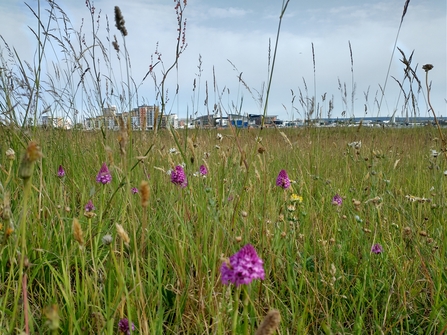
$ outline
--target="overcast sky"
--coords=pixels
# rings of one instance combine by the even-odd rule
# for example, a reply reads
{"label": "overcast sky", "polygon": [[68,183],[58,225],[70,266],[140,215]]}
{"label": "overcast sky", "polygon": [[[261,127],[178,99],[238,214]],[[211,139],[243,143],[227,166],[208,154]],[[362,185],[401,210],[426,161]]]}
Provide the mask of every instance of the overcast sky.
{"label": "overcast sky", "polygon": [[[319,1],[290,0],[282,25],[267,114],[277,115],[282,119],[303,118],[304,111],[299,101],[299,90],[306,96],[303,78],[307,85],[309,97],[313,96],[316,87],[317,102],[321,107],[322,117],[327,117],[328,101],[334,96],[333,117],[340,117],[345,110],[347,116],[378,116],[378,108],[373,99],[381,97],[379,86],[384,87],[390,60],[391,67],[379,116],[390,116],[396,108],[398,117],[402,115],[403,98],[398,85],[391,75],[402,82],[404,74],[404,66],[399,60],[401,56],[397,49],[392,59],[392,52],[404,6],[405,0],[341,0]],[[274,46],[282,0],[189,0],[183,15],[187,18],[186,35],[187,48],[180,58],[178,75],[173,71],[167,82],[169,93],[168,110],[183,117],[188,113],[206,114],[208,109],[204,106],[206,82],[209,90],[208,104],[210,112],[224,88],[229,89],[220,98],[226,113],[242,107],[241,113],[262,113],[256,98],[267,81],[269,38]],[[175,2],[170,0],[132,0],[120,1],[99,0],[94,2],[95,16],[102,10],[98,35],[106,36],[105,16],[109,18],[112,37],[115,33],[122,45],[122,40],[114,27],[113,12],[115,4],[121,7],[128,32],[126,42],[132,65],[131,74],[138,85],[148,70],[157,43],[166,66],[172,62],[175,51],[176,28]],[[411,0],[396,44],[409,56],[414,49],[412,65],[417,66],[417,74],[425,86],[425,74],[421,66],[430,62],[435,68],[429,73],[432,84],[432,103],[438,116],[447,116],[446,57],[446,1]],[[1,0],[0,5],[0,34],[10,45],[15,47],[22,58],[32,62],[37,41],[26,26],[36,27],[36,20],[23,2],[16,0]],[[58,4],[68,16],[74,29],[78,31],[84,18],[83,32],[91,30],[89,13],[84,0],[58,0]],[[139,103],[155,104],[154,82],[149,77],[138,89]],[[353,112],[351,99],[352,85],[351,61],[348,40],[352,46],[353,72],[356,89]],[[419,97],[420,116],[429,116],[423,93]],[[339,83],[346,86],[348,98],[347,105],[342,101]],[[125,81],[125,71],[114,68],[116,79]],[[219,92],[213,93],[213,67]],[[240,73],[251,93],[237,80]],[[28,0],[28,4],[37,11],[37,0]],[[201,55],[202,69],[199,88],[199,54]],[[315,82],[313,63],[312,42],[315,56]],[[178,96],[174,98],[177,80],[179,87]],[[323,93],[327,93],[325,103],[321,102]],[[195,78],[197,86],[194,93],[192,86]],[[48,8],[48,4],[42,0],[42,8]],[[369,88],[368,103],[364,97]],[[161,68],[154,69],[159,77]],[[296,97],[292,105],[292,90]],[[365,103],[369,109],[365,114]]]}

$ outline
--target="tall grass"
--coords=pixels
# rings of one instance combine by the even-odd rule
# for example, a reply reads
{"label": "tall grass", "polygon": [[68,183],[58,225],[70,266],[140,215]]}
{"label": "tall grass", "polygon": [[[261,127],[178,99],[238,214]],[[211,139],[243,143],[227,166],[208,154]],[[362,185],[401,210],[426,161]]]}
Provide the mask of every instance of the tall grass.
{"label": "tall grass", "polygon": [[[278,334],[443,334],[446,330],[446,267],[447,245],[444,219],[446,212],[446,161],[439,153],[446,149],[442,130],[429,127],[413,129],[331,128],[272,129],[160,130],[156,133],[133,132],[128,121],[120,120],[120,130],[93,132],[25,127],[30,110],[37,117],[40,103],[49,110],[56,105],[74,118],[80,110],[98,111],[117,102],[123,112],[138,100],[138,86],[131,76],[128,50],[120,51],[117,40],[110,38],[108,48],[97,39],[99,12],[87,1],[92,28],[91,44],[70,27],[69,19],[58,5],[50,1],[48,24],[36,13],[41,31],[36,33],[37,44],[56,43],[64,50],[66,69],[57,63],[42,81],[41,57],[35,65],[26,65],[7,43],[1,55],[1,111],[12,123],[0,127],[0,334],[117,334],[125,318],[141,334],[211,334],[246,333],[269,334],[277,328]],[[220,268],[225,259],[250,242],[264,262],[265,277],[241,288],[222,284]],[[178,66],[178,58],[184,50],[184,1],[176,9],[179,32],[174,62],[165,69],[160,59],[162,81],[156,79],[154,62],[148,75],[152,74],[164,114],[166,107],[165,77]],[[184,166],[189,185],[183,189],[172,183],[168,174],[177,164]],[[116,80],[111,64],[111,48],[125,58],[126,75]],[[239,110],[221,103],[225,90],[220,91],[214,76],[215,112]],[[276,57],[269,68],[267,93],[259,92],[259,101],[265,115]],[[300,90],[300,101],[307,117],[316,110],[316,99],[307,97],[307,85],[304,97]],[[275,185],[276,176],[284,168],[292,180],[291,187],[285,190]],[[113,177],[109,184],[97,183],[96,176],[104,161]],[[198,172],[202,164],[209,170],[205,178]],[[95,67],[100,56],[107,72]],[[374,244],[382,245],[382,253],[371,252]],[[354,94],[353,58],[351,49],[352,94]],[[289,2],[283,1],[280,20]],[[342,204],[333,201],[335,194],[342,198]],[[426,67],[427,94],[429,99],[428,71]],[[66,174],[57,174],[61,165]],[[249,88],[239,75],[243,87]],[[15,127],[23,119],[23,127]]]}
{"label": "tall grass", "polygon": [[[240,151],[233,143],[231,132],[224,132],[222,141],[217,140],[215,131],[201,131],[184,155],[198,159],[187,167],[188,187],[183,190],[170,183],[166,171],[183,160],[181,155],[170,153],[169,148],[176,144],[166,131],[160,132],[150,153],[129,173],[129,183],[123,186],[119,145],[114,141],[110,142],[112,183],[107,185],[96,184],[102,135],[87,132],[79,146],[70,146],[64,164],[66,175],[62,180],[56,174],[61,158],[60,137],[72,138],[73,133],[56,131],[37,133],[44,157],[38,167],[24,214],[24,187],[17,176],[19,161],[14,160],[10,174],[2,171],[3,203],[9,198],[12,225],[25,224],[26,249],[16,247],[17,232],[7,237],[7,226],[4,213],[2,233],[1,310],[0,323],[3,330],[24,329],[26,314],[31,333],[47,333],[51,325],[44,311],[57,309],[58,333],[116,333],[118,319],[125,317],[134,322],[139,333],[225,333],[231,330],[233,287],[221,285],[219,275],[222,255],[229,256],[246,243],[254,244],[264,262],[266,278],[250,285],[250,328],[254,331],[267,309],[274,308],[281,312],[280,333],[439,333],[446,322],[445,305],[445,262],[446,246],[444,222],[445,211],[444,162],[441,156],[433,157],[430,150],[438,146],[433,129],[386,130],[345,128],[286,131],[291,147],[273,129],[263,132],[262,145],[265,151],[247,159],[253,167],[247,181],[240,164]],[[293,182],[291,192],[276,188],[274,181],[281,168],[287,169]],[[26,257],[23,273],[27,276],[28,308],[23,303],[18,278],[21,255]],[[131,187],[138,187],[142,180],[148,181],[150,192],[149,206],[142,206],[139,193],[131,194]],[[252,131],[238,134],[248,153],[260,145]],[[142,154],[147,150],[140,134],[135,134],[135,152]],[[194,176],[200,164],[207,164],[209,171],[206,178]],[[79,222],[85,243],[81,244],[72,226],[75,219]],[[337,193],[343,197],[342,207],[332,205],[331,199]],[[379,242],[385,250],[380,254],[371,254],[371,246]],[[2,141],[20,152],[20,146],[2,134]],[[97,210],[84,214],[84,207],[91,198]],[[291,193],[303,196],[303,203],[291,203]],[[359,149],[346,145],[355,140],[363,143]],[[2,155],[1,164],[7,166],[6,156]]]}

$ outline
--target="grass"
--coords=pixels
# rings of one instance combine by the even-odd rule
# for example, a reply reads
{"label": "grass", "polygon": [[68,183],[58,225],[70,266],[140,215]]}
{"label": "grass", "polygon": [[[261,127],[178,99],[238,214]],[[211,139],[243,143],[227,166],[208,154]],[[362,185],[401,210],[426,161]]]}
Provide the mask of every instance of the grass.
{"label": "grass", "polygon": [[[444,129],[429,127],[410,129],[351,127],[342,128],[258,129],[228,129],[132,131],[129,120],[119,120],[120,131],[97,131],[42,129],[27,120],[57,109],[76,120],[78,111],[97,111],[115,103],[122,112],[138,102],[138,83],[131,77],[130,56],[124,43],[129,36],[121,21],[123,14],[118,7],[119,30],[123,38],[123,51],[107,27],[109,45],[103,44],[97,35],[102,22],[91,2],[86,2],[91,21],[91,38],[73,29],[64,11],[55,2],[48,2],[48,20],[43,20],[41,4],[38,0],[37,21],[38,56],[34,65],[26,63],[5,41],[0,53],[0,111],[8,122],[0,127],[0,334],[117,334],[119,321],[126,318],[139,334],[235,334],[246,333],[269,334],[277,328],[277,334],[444,334],[447,328],[446,269],[447,244],[444,220],[446,212],[446,165]],[[264,263],[265,278],[241,287],[221,284],[220,266],[247,243],[252,244]],[[162,113],[169,113],[166,78],[178,69],[178,59],[186,49],[185,2],[175,2],[178,34],[174,62],[165,65],[157,48],[149,70]],[[268,90],[256,92],[265,115],[282,19],[289,1],[283,1],[272,63],[269,56]],[[215,113],[237,112],[243,100],[224,104],[214,76]],[[183,164],[189,184],[184,189],[172,183],[167,172]],[[44,61],[50,52],[50,46],[63,52],[65,62],[53,62],[54,72],[45,73]],[[315,95],[309,98],[305,80],[305,95],[299,92],[299,101],[310,118],[316,107]],[[113,179],[108,185],[95,181],[103,163],[107,164]],[[285,190],[274,184],[281,169],[285,169],[293,183]],[[406,79],[420,83],[404,54]],[[347,88],[338,83],[347,109]],[[384,250],[376,255],[370,248],[379,243]],[[201,164],[208,168],[206,178],[198,174]],[[333,205],[334,195],[342,196],[342,205]],[[112,72],[116,60],[120,68],[121,77]],[[355,91],[354,75],[352,67],[352,105]],[[199,93],[194,91],[193,105],[198,105]],[[58,177],[59,166],[63,166],[66,176]],[[329,99],[328,115],[334,109],[333,100]],[[91,201],[95,207],[91,212],[84,207]],[[239,76],[242,87],[251,90]],[[427,69],[427,96],[430,103]]]}
{"label": "grass", "polygon": [[[431,149],[436,147],[435,129],[346,129],[295,129],[285,131],[291,145],[275,130],[265,130],[260,144],[254,131],[239,132],[238,140],[245,145],[249,170],[240,162],[241,155],[231,131],[224,132],[221,142],[212,130],[199,132],[185,152],[188,187],[183,189],[171,183],[165,171],[184,161],[181,155],[168,152],[175,144],[170,132],[163,131],[143,142],[141,132],[134,133],[134,149],[139,157],[152,148],[123,181],[123,160],[115,134],[111,134],[108,154],[102,147],[101,133],[81,133],[52,130],[35,133],[44,157],[36,166],[28,207],[24,214],[24,187],[18,175],[20,160],[12,161],[12,172],[2,170],[3,200],[9,194],[12,226],[24,219],[27,255],[23,272],[27,275],[28,308],[24,309],[18,282],[21,246],[16,247],[20,227],[6,239],[7,219],[2,228],[0,323],[1,329],[23,329],[26,313],[31,333],[46,333],[51,327],[48,309],[57,311],[57,333],[116,333],[118,320],[125,316],[134,322],[139,333],[180,333],[189,334],[228,333],[231,329],[234,287],[220,284],[221,256],[230,256],[246,243],[253,244],[264,262],[266,278],[249,285],[250,329],[255,329],[268,309],[274,308],[280,311],[283,320],[278,330],[282,334],[311,333],[417,334],[440,333],[446,322],[445,258],[446,254],[444,159],[431,157]],[[149,207],[142,207],[140,195],[130,193],[144,179],[150,184]],[[110,184],[102,185],[94,181],[102,161],[107,161],[113,178]],[[294,182],[288,191],[275,186],[277,173],[284,168]],[[74,218],[79,220],[85,242],[80,246],[72,227]],[[94,202],[96,216],[84,216],[84,207],[90,198]],[[21,147],[2,132],[1,141],[20,153]],[[210,170],[206,178],[193,176],[202,163]],[[289,199],[292,192],[302,196],[304,200],[292,207]],[[385,250],[380,254],[371,254],[371,245],[379,242]],[[334,207],[331,202],[335,193],[343,196],[343,205]],[[123,227],[130,240],[127,244],[117,231],[116,223]],[[57,169],[62,162],[67,176],[58,178]],[[359,150],[346,145],[354,140],[363,142]],[[110,244],[104,243],[104,235],[112,236]],[[61,154],[63,142],[72,143]],[[2,155],[1,164],[6,167],[9,161]],[[261,144],[266,151],[261,154],[256,151]],[[11,314],[16,303],[20,312]]]}

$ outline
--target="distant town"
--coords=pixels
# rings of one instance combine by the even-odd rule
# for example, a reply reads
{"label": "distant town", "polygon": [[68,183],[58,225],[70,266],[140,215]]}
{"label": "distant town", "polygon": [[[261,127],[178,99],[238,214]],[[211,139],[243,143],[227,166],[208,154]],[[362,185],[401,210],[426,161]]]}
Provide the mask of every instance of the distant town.
{"label": "distant town", "polygon": [[[40,126],[64,129],[71,129],[75,127],[85,130],[95,130],[103,128],[110,130],[118,130],[120,127],[120,119],[127,123],[130,117],[131,126],[133,130],[152,130],[157,127],[160,128],[223,128],[231,126],[239,128],[247,128],[251,127],[256,128],[262,126],[267,127],[290,128],[307,126],[324,127],[356,126],[360,124],[366,127],[409,127],[422,126],[434,124],[434,117],[369,117],[337,118],[324,118],[307,120],[297,119],[290,121],[280,120],[277,115],[268,115],[264,117],[262,114],[237,114],[215,115],[217,114],[204,115],[193,118],[184,119],[180,118],[175,114],[161,114],[158,106],[143,105],[134,109],[129,113],[118,113],[115,106],[104,108],[101,115],[86,118],[74,125],[72,119],[65,117],[54,117],[43,115],[39,123]],[[437,120],[442,127],[447,126],[447,119],[441,117]]]}

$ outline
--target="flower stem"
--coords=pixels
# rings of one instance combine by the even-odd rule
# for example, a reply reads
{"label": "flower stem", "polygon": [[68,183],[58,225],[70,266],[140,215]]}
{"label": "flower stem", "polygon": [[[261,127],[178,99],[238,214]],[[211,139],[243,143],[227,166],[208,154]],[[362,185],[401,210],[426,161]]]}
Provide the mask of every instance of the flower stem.
{"label": "flower stem", "polygon": [[[19,225],[19,238],[16,243],[16,247],[15,250],[17,250],[17,242],[20,241],[20,252],[19,269],[18,292],[22,292],[22,287],[24,272],[24,264],[27,251],[26,244],[26,222],[28,207],[28,203],[29,197],[31,193],[31,178],[26,178],[28,179],[24,179],[24,188],[22,210],[22,214]],[[13,312],[12,313],[13,317],[11,321],[10,329],[13,329],[16,319],[19,300],[21,296],[17,295],[13,308]]]}
{"label": "flower stem", "polygon": [[239,300],[240,302],[239,296],[240,298],[240,288],[236,288],[235,290],[234,303],[233,317],[232,332],[234,335],[238,334],[237,330],[238,320]]}
{"label": "flower stem", "polygon": [[244,324],[243,333],[244,335],[248,335],[249,333],[249,324],[248,309],[249,297],[246,285],[244,285],[243,288],[244,295],[243,300],[243,308]]}

